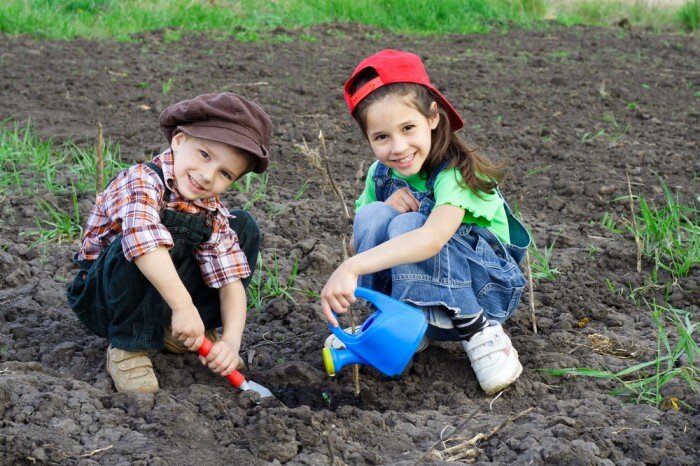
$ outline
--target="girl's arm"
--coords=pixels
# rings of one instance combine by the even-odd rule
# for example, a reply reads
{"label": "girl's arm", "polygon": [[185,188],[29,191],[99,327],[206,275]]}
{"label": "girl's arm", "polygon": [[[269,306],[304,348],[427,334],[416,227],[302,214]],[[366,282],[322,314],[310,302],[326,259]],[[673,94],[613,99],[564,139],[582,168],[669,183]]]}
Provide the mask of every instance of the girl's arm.
{"label": "girl's arm", "polygon": [[134,258],[134,263],[161,295],[172,311],[172,334],[192,351],[197,351],[202,342],[204,334],[204,325],[198,311],[194,305],[191,296],[182,282],[176,270],[169,253],[166,247],[161,246],[149,252]]}
{"label": "girl's arm", "polygon": [[433,210],[422,227],[399,236],[350,258],[346,260],[336,269],[328,280],[321,293],[322,304],[322,311],[327,320],[334,326],[338,325],[337,321],[333,315],[332,310],[341,313],[346,312],[351,303],[355,302],[354,291],[357,285],[357,277],[403,264],[420,262],[436,255],[452,237],[459,227],[464,216],[464,209],[450,205],[440,205]]}
{"label": "girl's arm", "polygon": [[246,319],[246,308],[247,304],[245,290],[240,279],[220,288],[219,293],[223,330],[222,340],[215,343],[206,358],[200,356],[200,361],[215,372],[224,376],[228,375],[237,367],[241,342]]}

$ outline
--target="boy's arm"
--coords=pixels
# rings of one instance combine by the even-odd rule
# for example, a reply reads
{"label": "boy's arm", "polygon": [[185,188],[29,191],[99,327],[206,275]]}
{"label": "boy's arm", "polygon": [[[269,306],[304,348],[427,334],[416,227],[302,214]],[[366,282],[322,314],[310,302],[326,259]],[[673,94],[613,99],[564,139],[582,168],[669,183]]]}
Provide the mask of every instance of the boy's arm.
{"label": "boy's arm", "polygon": [[172,311],[172,334],[192,351],[198,350],[203,340],[204,332],[204,325],[198,311],[194,305],[191,297],[178,275],[167,248],[161,246],[149,252],[134,258],[134,263],[161,295]]}
{"label": "boy's arm", "polygon": [[201,362],[217,373],[225,376],[229,374],[237,367],[241,342],[246,319],[246,310],[247,304],[245,290],[240,279],[219,288],[219,293],[223,331],[222,340],[214,345],[206,358],[200,356]]}

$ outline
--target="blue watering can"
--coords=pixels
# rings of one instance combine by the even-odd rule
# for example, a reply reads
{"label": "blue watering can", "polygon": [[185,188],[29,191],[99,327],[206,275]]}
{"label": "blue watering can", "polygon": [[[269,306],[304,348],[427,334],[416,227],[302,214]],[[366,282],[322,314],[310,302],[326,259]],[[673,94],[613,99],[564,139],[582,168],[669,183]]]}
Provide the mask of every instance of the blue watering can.
{"label": "blue watering can", "polygon": [[420,344],[427,329],[427,321],[422,311],[410,305],[375,291],[360,287],[355,290],[355,296],[370,301],[377,309],[354,334],[348,333],[338,327],[328,326],[334,335],[346,346],[342,349],[332,348],[323,348],[323,360],[327,373],[332,377],[344,366],[350,364],[369,364],[387,376],[393,376],[402,373]]}

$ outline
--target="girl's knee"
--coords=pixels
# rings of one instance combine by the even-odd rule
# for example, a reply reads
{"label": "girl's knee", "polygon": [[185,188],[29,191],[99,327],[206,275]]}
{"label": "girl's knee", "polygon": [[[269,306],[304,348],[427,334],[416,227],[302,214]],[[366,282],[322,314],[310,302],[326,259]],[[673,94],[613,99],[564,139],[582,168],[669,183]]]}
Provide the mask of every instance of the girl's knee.
{"label": "girl's knee", "polygon": [[376,201],[362,207],[357,213],[353,225],[353,233],[355,237],[362,237],[368,232],[385,231],[392,219],[396,217],[399,213],[394,208],[383,202]]}
{"label": "girl's knee", "polygon": [[422,227],[425,223],[428,217],[418,212],[409,212],[397,216],[393,218],[388,227],[388,232],[389,238],[393,238]]}

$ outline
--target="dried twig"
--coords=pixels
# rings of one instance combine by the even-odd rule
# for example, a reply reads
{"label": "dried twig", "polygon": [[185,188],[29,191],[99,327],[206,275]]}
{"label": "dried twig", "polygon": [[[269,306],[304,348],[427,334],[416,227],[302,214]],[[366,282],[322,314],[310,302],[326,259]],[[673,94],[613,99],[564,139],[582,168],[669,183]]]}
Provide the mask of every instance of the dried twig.
{"label": "dried twig", "polygon": [[325,159],[325,164],[326,170],[331,186],[341,203],[347,220],[351,219],[349,212],[342,193],[336,184],[332,176],[330,166],[330,159],[328,151],[326,145],[325,138],[322,131],[319,131],[319,139],[321,143],[324,153]]}
{"label": "dried twig", "polygon": [[424,459],[432,452],[435,447],[441,443],[448,441],[451,437],[460,433],[466,426],[469,420],[475,416],[479,412],[481,408],[477,407],[470,415],[465,418],[463,422],[456,427],[447,437],[443,439],[441,434],[441,438],[432,444],[425,452],[421,457],[417,459],[413,466],[421,464]]}
{"label": "dried twig", "polygon": [[97,165],[96,170],[97,174],[96,185],[96,193],[98,194],[102,191],[104,183],[104,172],[103,149],[104,142],[103,139],[103,127],[100,121],[97,124],[97,138],[96,149]]}
{"label": "dried twig", "polygon": [[[320,129],[319,132],[319,138],[324,153],[325,161],[326,173],[332,188],[342,205],[345,215],[346,220],[351,220],[351,218],[342,193],[336,184],[332,176],[330,166],[330,159],[323,133]],[[356,364],[352,366],[353,370],[353,377],[355,385],[355,396],[359,396],[360,392],[359,365]],[[356,325],[352,309],[349,309],[349,318],[351,325],[351,332],[354,334],[356,330]],[[345,235],[342,235],[343,255],[345,261],[348,257],[347,244]]]}
{"label": "dried twig", "polygon": [[113,448],[113,445],[109,445],[109,446],[97,449],[85,454],[78,456],[81,458],[85,458],[93,456],[96,454],[110,449]]}
{"label": "dried twig", "polygon": [[447,461],[455,461],[467,458],[473,458],[479,453],[479,448],[474,446],[478,442],[490,439],[492,437],[508,424],[525,415],[532,411],[535,407],[531,407],[514,416],[505,420],[496,427],[486,434],[480,433],[469,439],[457,445],[445,449],[439,452],[441,457],[446,453],[452,455],[447,457]]}
{"label": "dried twig", "polygon": [[534,300],[534,288],[533,283],[531,263],[530,258],[529,249],[526,249],[526,265],[528,280],[528,291],[530,304],[531,318],[533,331],[534,335],[538,333]]}
{"label": "dried twig", "polygon": [[637,273],[641,272],[642,264],[642,247],[641,240],[639,234],[638,226],[634,209],[634,199],[633,197],[629,173],[626,169],[627,184],[628,186],[628,191],[630,203],[630,208],[634,235],[637,251]]}

